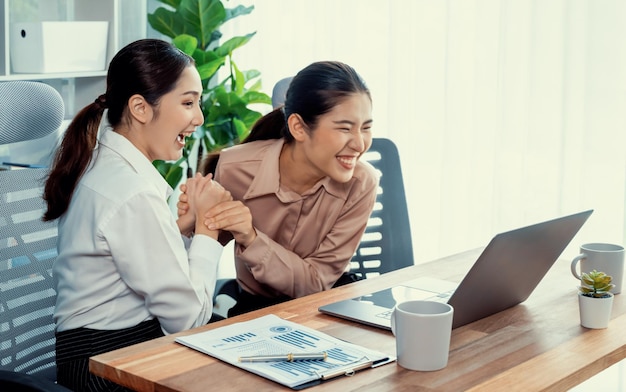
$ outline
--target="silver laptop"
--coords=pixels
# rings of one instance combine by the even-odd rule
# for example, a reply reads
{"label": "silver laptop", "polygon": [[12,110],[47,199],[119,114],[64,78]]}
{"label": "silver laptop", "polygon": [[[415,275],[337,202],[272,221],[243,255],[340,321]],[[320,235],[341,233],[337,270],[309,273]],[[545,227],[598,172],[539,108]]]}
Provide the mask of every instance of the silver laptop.
{"label": "silver laptop", "polygon": [[320,312],[378,327],[390,329],[390,314],[396,303],[413,299],[426,299],[447,302],[454,307],[453,328],[467,324],[519,304],[527,299],[594,210],[589,210],[575,214],[498,234],[492,239],[461,282],[457,284],[429,277],[420,277],[394,287],[362,296],[325,305],[319,308]]}

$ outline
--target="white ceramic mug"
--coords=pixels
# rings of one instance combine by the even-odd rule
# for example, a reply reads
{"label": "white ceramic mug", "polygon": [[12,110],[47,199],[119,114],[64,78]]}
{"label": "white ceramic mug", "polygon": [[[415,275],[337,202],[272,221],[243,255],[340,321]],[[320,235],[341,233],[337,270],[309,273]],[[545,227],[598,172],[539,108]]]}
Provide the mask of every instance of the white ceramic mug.
{"label": "white ceramic mug", "polygon": [[413,300],[400,303],[395,306],[391,318],[392,331],[396,338],[397,359],[399,365],[409,370],[426,371],[432,371],[441,369],[447,366],[451,336],[453,313],[453,308],[449,304],[424,300]]}
{"label": "white ceramic mug", "polygon": [[612,283],[616,286],[610,291],[614,294],[621,293],[624,270],[624,247],[619,245],[602,243],[591,243],[580,246],[580,254],[573,259],[571,263],[571,271],[574,277],[581,279],[580,275],[577,271],[577,264],[580,260],[580,272],[589,272],[593,270],[601,271],[612,277]]}

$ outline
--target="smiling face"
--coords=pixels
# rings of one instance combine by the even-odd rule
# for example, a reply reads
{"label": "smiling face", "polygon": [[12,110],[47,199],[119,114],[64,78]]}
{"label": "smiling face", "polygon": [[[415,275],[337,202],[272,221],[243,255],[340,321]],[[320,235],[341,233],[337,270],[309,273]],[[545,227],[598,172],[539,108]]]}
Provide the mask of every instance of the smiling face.
{"label": "smiling face", "polygon": [[372,104],[368,95],[364,93],[353,93],[344,99],[330,111],[320,116],[315,129],[309,129],[302,123],[297,114],[290,122],[290,129],[296,141],[291,154],[293,161],[284,167],[289,171],[286,178],[299,178],[299,186],[289,185],[300,191],[315,184],[320,179],[327,176],[335,181],[345,183],[352,178],[357,161],[369,148],[372,142]]}
{"label": "smiling face", "polygon": [[197,70],[193,66],[189,66],[184,69],[173,90],[162,96],[158,104],[153,107],[148,106],[146,110],[148,114],[142,131],[137,139],[132,141],[149,160],[178,160],[182,155],[182,149],[185,144],[185,138],[190,136],[198,126],[202,125],[204,120],[200,105],[202,90],[202,84]]}

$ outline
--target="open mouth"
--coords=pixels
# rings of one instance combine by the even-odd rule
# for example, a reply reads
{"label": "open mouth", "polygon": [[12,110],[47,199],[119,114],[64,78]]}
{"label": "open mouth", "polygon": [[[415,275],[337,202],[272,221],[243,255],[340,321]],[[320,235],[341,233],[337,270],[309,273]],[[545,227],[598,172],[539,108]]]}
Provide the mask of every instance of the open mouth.
{"label": "open mouth", "polygon": [[336,158],[342,166],[348,169],[349,169],[353,168],[356,163],[357,158],[356,157],[338,156]]}

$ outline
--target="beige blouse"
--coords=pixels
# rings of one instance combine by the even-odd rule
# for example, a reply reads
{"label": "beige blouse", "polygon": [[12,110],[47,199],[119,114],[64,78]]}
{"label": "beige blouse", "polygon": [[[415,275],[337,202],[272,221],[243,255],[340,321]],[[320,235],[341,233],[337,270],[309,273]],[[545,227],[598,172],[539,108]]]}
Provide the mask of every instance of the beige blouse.
{"label": "beige blouse", "polygon": [[[352,179],[346,183],[338,183],[327,177],[321,180],[303,195],[281,188],[279,181],[279,157],[283,144],[283,139],[243,143],[222,151],[217,165],[215,179],[231,192],[234,199],[241,200],[251,211],[257,237],[247,249],[235,244],[235,265],[238,281],[244,289],[254,294],[270,297],[285,295],[294,298],[329,289],[344,271],[349,270],[349,263],[360,241],[375,202],[378,183],[378,178],[375,169],[366,162],[358,162]],[[221,238],[223,243],[229,239]]]}

